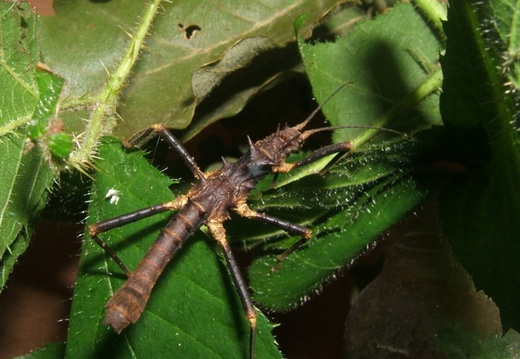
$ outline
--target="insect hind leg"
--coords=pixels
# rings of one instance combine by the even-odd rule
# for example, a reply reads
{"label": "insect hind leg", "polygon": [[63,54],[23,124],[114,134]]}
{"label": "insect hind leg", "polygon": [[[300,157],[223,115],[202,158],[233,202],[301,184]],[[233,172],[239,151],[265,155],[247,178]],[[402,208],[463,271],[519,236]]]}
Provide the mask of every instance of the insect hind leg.
{"label": "insect hind leg", "polygon": [[241,273],[232,251],[226,238],[226,233],[221,221],[215,220],[210,220],[207,224],[208,229],[214,238],[219,244],[223,250],[227,265],[232,278],[240,297],[246,318],[249,323],[250,330],[249,345],[249,359],[254,359],[256,330],[257,322],[257,314],[248,291],[246,283]]}
{"label": "insect hind leg", "polygon": [[128,268],[117,255],[108,245],[107,243],[96,235],[92,236],[91,235],[92,240],[102,248],[114,261],[121,269],[126,275],[128,277],[130,276],[131,272]]}

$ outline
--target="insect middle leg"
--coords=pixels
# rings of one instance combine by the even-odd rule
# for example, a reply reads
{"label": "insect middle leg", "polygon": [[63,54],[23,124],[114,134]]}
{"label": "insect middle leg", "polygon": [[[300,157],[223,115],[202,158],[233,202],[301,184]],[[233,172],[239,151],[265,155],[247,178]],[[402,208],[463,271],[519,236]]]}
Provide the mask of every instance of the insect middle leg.
{"label": "insect middle leg", "polygon": [[276,226],[282,229],[297,235],[301,236],[306,239],[310,239],[312,232],[310,229],[301,226],[285,220],[262,213],[255,211],[249,207],[245,201],[240,201],[237,205],[234,211],[240,215],[240,216]]}
{"label": "insect middle leg", "polygon": [[114,261],[123,271],[128,277],[131,272],[128,268],[111,248],[98,235],[109,230],[149,217],[162,212],[170,210],[172,211],[181,209],[187,202],[187,197],[183,196],[179,196],[172,201],[167,202],[142,209],[116,217],[89,225],[88,230],[89,234],[94,242],[98,244]]}
{"label": "insect middle leg", "polygon": [[285,220],[270,216],[266,214],[255,211],[250,208],[244,200],[237,205],[235,211],[241,216],[276,226],[284,230],[303,237],[282,253],[277,259],[278,262],[276,266],[272,268],[272,272],[279,269],[283,260],[290,254],[311,238],[312,234],[311,230],[307,228]]}

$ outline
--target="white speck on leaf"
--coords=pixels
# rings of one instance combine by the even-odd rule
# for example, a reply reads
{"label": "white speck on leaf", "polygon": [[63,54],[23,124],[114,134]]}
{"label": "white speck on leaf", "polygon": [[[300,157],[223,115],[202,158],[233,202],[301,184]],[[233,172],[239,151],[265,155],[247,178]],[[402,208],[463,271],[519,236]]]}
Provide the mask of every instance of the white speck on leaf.
{"label": "white speck on leaf", "polygon": [[121,193],[117,190],[114,188],[112,188],[108,190],[106,196],[105,194],[105,199],[110,199],[109,202],[111,204],[117,205],[119,201]]}

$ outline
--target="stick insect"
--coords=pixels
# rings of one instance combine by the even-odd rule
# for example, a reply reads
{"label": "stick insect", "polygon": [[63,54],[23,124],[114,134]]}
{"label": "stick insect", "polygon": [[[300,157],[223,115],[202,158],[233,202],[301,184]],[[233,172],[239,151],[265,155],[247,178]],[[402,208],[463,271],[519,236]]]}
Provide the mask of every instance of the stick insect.
{"label": "stick insect", "polygon": [[[117,333],[121,333],[129,324],[137,321],[144,310],[156,282],[169,261],[188,239],[192,233],[202,226],[206,226],[223,251],[229,271],[236,287],[250,328],[249,341],[249,358],[254,359],[254,353],[257,314],[249,294],[248,289],[226,237],[226,232],[223,224],[229,217],[231,210],[246,218],[276,226],[288,232],[301,236],[303,242],[311,238],[311,229],[250,209],[246,201],[249,193],[257,182],[269,174],[287,173],[292,170],[333,154],[342,155],[353,148],[352,142],[345,142],[322,147],[300,161],[290,163],[286,162],[287,156],[300,148],[308,137],[318,132],[332,129],[332,127],[304,130],[308,123],[331,97],[347,84],[339,88],[301,123],[293,127],[286,126],[267,137],[254,143],[249,139],[249,150],[233,164],[223,159],[222,167],[215,171],[207,173],[200,170],[198,166],[182,145],[164,125],[158,124],[151,127],[148,132],[157,134],[174,150],[178,153],[197,180],[187,194],[178,196],[174,200],[153,206],[90,225],[88,231],[93,240],[107,252],[129,278],[107,303],[104,323],[111,326]],[[104,232],[165,211],[178,211],[150,247],[134,271],[130,271],[120,259],[98,235]],[[302,242],[299,241],[285,252],[291,252]]]}

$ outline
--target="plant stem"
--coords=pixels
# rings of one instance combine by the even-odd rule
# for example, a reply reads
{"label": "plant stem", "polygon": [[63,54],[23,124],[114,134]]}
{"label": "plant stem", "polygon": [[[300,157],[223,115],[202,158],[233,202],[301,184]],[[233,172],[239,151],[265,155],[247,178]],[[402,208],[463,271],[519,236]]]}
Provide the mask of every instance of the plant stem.
{"label": "plant stem", "polygon": [[442,22],[447,20],[447,10],[445,6],[438,0],[412,0],[424,15],[425,15],[438,31],[442,38],[445,38]]}
{"label": "plant stem", "polygon": [[114,72],[110,74],[106,85],[99,96],[99,100],[96,104],[92,112],[84,134],[78,147],[70,156],[70,163],[73,167],[80,168],[88,167],[95,152],[99,140],[102,136],[110,134],[116,124],[116,113],[119,97],[124,85],[128,78],[131,70],[139,56],[139,52],[152,25],[153,20],[158,10],[162,0],[153,0],[149,2],[138,27],[134,35],[130,36],[130,40],[127,51],[123,57],[119,65]]}

